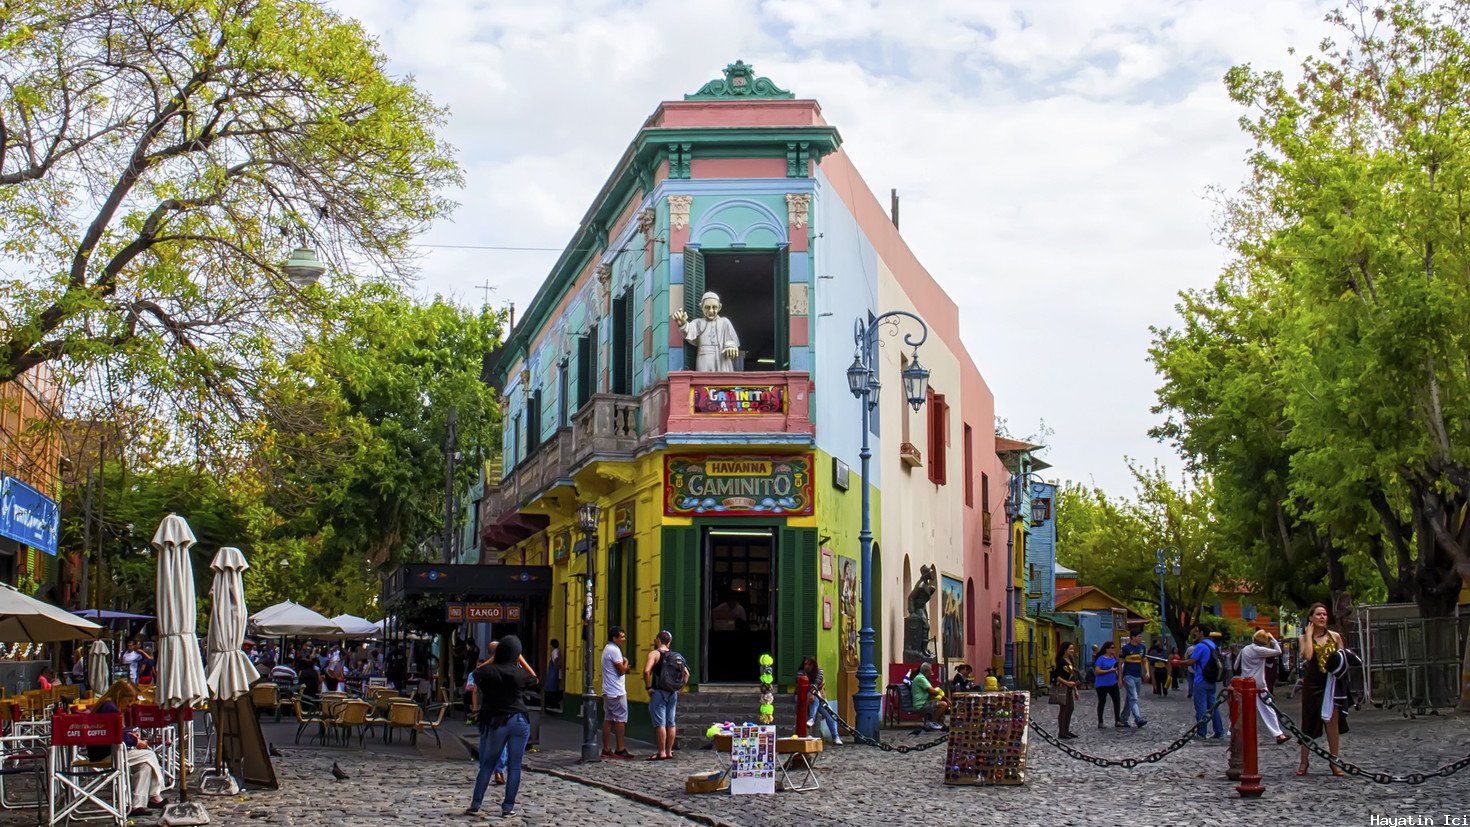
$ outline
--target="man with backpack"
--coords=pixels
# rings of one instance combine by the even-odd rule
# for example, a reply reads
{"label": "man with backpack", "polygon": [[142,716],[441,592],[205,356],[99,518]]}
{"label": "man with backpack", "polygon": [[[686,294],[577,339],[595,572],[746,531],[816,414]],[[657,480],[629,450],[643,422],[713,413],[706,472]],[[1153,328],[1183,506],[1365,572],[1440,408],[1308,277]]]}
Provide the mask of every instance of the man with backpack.
{"label": "man with backpack", "polygon": [[[1204,629],[1197,625],[1191,629],[1195,642],[1181,663],[1192,667],[1192,679],[1190,691],[1198,724],[1197,736],[1206,736],[1206,714],[1214,704],[1219,683],[1226,675],[1224,660],[1216,643],[1206,637]],[[1214,707],[1211,719],[1215,738],[1220,740],[1225,735],[1219,708]]]}
{"label": "man with backpack", "polygon": [[650,696],[649,709],[656,731],[656,753],[647,760],[672,760],[676,730],[676,708],[679,691],[687,684],[689,673],[686,660],[681,654],[671,649],[672,633],[663,629],[656,637],[654,646],[646,659],[643,673]]}

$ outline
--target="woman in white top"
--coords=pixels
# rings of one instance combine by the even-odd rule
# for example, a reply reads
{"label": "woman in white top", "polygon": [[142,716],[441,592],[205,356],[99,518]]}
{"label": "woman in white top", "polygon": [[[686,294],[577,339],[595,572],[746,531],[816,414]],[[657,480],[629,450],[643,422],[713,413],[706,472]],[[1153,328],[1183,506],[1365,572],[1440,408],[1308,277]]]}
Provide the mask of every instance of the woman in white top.
{"label": "woman in white top", "polygon": [[[1253,679],[1259,689],[1263,692],[1269,691],[1265,673],[1267,664],[1273,659],[1281,657],[1282,651],[1276,639],[1264,630],[1258,630],[1253,637],[1253,642],[1241,649],[1238,664],[1238,672],[1240,677]],[[1277,745],[1290,740],[1290,736],[1283,733],[1274,710],[1258,699],[1256,705],[1259,717],[1266,730],[1274,737]]]}

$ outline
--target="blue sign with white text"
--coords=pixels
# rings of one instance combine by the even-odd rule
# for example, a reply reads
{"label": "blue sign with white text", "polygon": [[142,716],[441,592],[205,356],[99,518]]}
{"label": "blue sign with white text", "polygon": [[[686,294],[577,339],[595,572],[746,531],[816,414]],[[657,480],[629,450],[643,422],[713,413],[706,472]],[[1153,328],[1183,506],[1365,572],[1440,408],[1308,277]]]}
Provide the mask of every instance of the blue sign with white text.
{"label": "blue sign with white text", "polygon": [[54,556],[57,552],[59,529],[59,508],[56,502],[24,482],[9,476],[0,477],[0,536],[5,536]]}

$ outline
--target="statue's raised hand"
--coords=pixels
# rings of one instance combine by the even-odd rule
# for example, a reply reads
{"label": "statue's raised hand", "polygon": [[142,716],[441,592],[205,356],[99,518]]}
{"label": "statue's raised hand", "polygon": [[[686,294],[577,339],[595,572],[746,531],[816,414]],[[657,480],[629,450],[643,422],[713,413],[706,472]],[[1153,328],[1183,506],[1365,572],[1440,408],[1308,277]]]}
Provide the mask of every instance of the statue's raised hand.
{"label": "statue's raised hand", "polygon": [[687,312],[682,309],[680,309],[671,314],[671,319],[681,328],[688,323],[689,317]]}

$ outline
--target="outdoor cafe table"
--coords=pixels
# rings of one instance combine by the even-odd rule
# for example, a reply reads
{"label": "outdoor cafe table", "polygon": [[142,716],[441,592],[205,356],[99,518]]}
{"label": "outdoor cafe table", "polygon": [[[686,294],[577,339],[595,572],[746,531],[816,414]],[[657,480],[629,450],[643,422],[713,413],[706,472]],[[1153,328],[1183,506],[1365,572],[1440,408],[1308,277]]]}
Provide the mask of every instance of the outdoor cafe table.
{"label": "outdoor cafe table", "polygon": [[[781,788],[790,791],[801,792],[818,790],[820,783],[816,768],[816,758],[822,753],[824,743],[821,738],[800,738],[792,736],[776,739],[777,754],[789,756],[784,762],[779,762]],[[713,736],[714,749],[722,768],[728,769],[728,757],[733,747],[733,735],[717,734]],[[795,778],[790,774],[796,772]]]}

